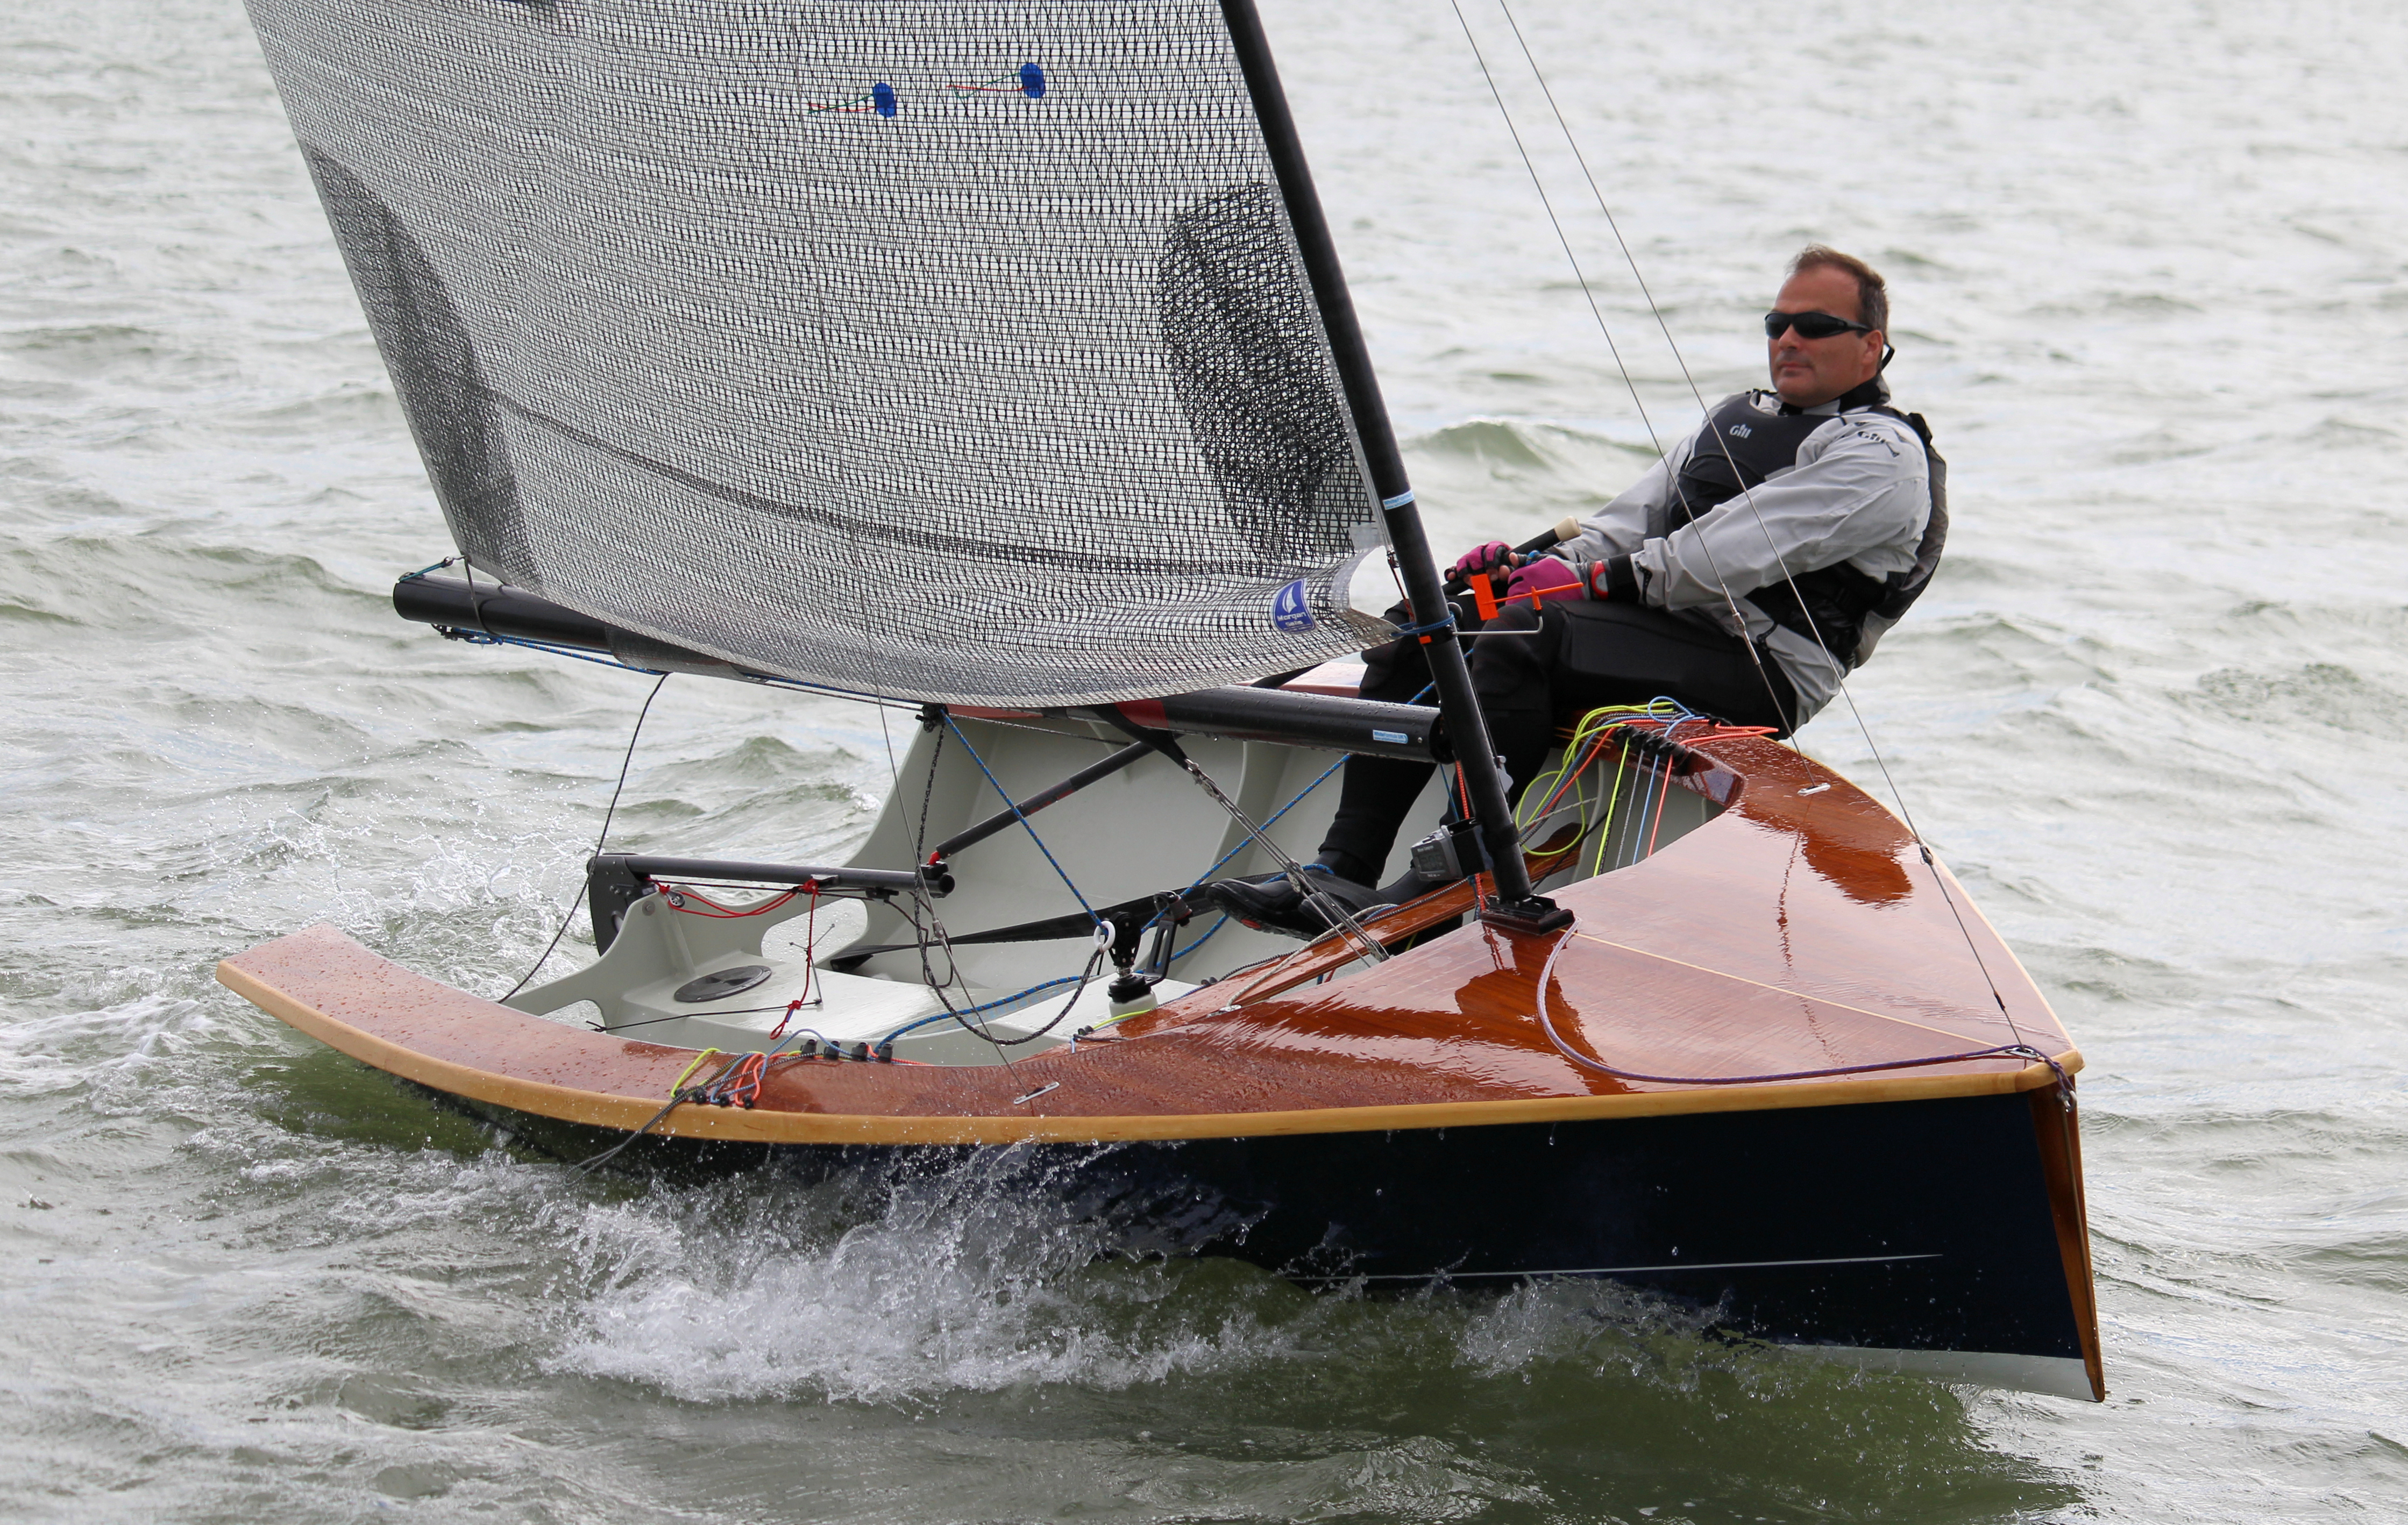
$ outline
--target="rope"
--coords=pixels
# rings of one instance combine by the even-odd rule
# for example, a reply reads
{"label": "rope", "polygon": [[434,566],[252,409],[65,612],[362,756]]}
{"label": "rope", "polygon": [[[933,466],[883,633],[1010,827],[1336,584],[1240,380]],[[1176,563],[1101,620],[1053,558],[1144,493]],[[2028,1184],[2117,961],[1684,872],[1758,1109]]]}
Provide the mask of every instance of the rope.
{"label": "rope", "polygon": [[[768,914],[787,905],[801,892],[799,888],[777,895],[752,907],[741,909],[722,905],[710,900],[690,885],[682,885],[676,890],[665,891],[664,898],[674,912],[710,919],[738,919]],[[697,902],[702,909],[694,909],[686,901]],[[814,888],[812,902],[815,908],[817,895]],[[660,881],[652,880],[655,887],[660,888]]]}
{"label": "rope", "polygon": [[914,837],[912,861],[916,864],[925,864],[928,858],[925,842],[927,824],[933,795],[933,788],[941,761],[941,751],[948,733],[944,730],[938,730],[924,781],[924,791]]}
{"label": "rope", "polygon": [[1399,639],[1409,636],[1421,637],[1426,645],[1429,636],[1438,633],[1456,629],[1457,623],[1452,605],[1442,606],[1444,612],[1438,618],[1423,623],[1400,625],[1395,628],[1395,638]]}
{"label": "rope", "polygon": [[1604,862],[1612,843],[1612,827],[1622,795],[1623,786],[1631,770],[1631,758],[1628,748],[1617,748],[1615,776],[1604,820],[1600,828],[1597,848],[1591,861],[1590,872],[1592,876],[1604,873]]}
{"label": "rope", "polygon": [[[716,1008],[696,1012],[677,1012],[663,1016],[611,1025],[591,1024],[594,1032],[617,1033],[646,1025],[655,1025],[662,1022],[689,1020],[698,1017],[704,1019],[780,1012],[791,1017],[795,1008],[804,1006],[821,1008],[824,1001],[816,998],[788,1003],[781,1005],[769,1005],[746,1008]],[[813,1030],[797,1029],[797,1034],[808,1033]]]}
{"label": "rope", "polygon": [[[1566,789],[1601,753],[1612,728],[1650,720],[1678,722],[1698,717],[1669,696],[1659,696],[1645,705],[1606,705],[1586,712],[1577,723],[1564,748],[1558,768],[1540,774],[1526,790],[1515,814],[1516,826],[1526,836],[1547,818]],[[1533,799],[1541,799],[1542,785],[1550,790],[1526,821],[1522,818]],[[1670,706],[1672,713],[1670,717],[1656,712],[1658,705]]]}
{"label": "rope", "polygon": [[[638,666],[575,648],[522,637],[495,635],[489,633],[438,625],[446,638],[471,645],[523,648],[621,670],[659,677],[662,670]],[[918,713],[918,705],[885,696],[777,676],[743,671],[742,677],[748,683],[871,704],[884,709],[904,709]]]}
{"label": "rope", "polygon": [[[645,700],[633,727],[622,764],[593,853],[596,856],[601,852],[625,782],[638,737],[652,703],[665,684],[667,674],[659,674]],[[573,894],[557,929],[544,951],[527,972],[500,1000],[506,1002],[524,989],[556,949],[576,912],[576,901]]]}
{"label": "rope", "polygon": [[1389,952],[1367,933],[1354,914],[1333,896],[1312,887],[1307,881],[1302,865],[1249,819],[1191,756],[1182,759],[1186,773],[1224,809],[1277,864],[1306,905],[1317,905],[1323,915],[1359,944],[1371,962],[1384,962]]}
{"label": "rope", "polygon": [[882,1041],[889,1042],[918,1028],[977,1015],[1010,1005],[1080,980],[1082,976],[1074,975],[1056,977],[1012,994],[970,1006],[944,1011],[916,1019],[887,1033]]}
{"label": "rope", "polygon": [[[1460,0],[1449,0],[1451,5],[1506,127],[1573,273],[1628,392],[1660,464],[1665,465],[1668,484],[1677,495],[1679,489],[1677,476],[1670,470],[1668,456],[1628,369],[1612,336],[1583,268],[1566,233],[1553,207],[1551,199],[1514,122],[1461,7]],[[1778,689],[1764,667],[1763,659],[1754,641],[1744,639],[1746,622],[1739,608],[1737,597],[1721,573],[1710,547],[1701,536],[1693,537],[1705,555],[1710,572],[1717,588],[1722,593],[1735,629],[1739,633],[1777,714],[1787,713],[1780,701]],[[1520,34],[1517,25],[1514,31],[1518,39]],[[1551,93],[1547,98],[1553,104]],[[1506,13],[1511,21],[1510,8]],[[1542,77],[1540,83],[1545,88]],[[1500,7],[1505,0],[1499,0]]]}
{"label": "rope", "polygon": [[686,1088],[685,1082],[708,1059],[723,1051],[714,1048],[704,1049],[690,1062],[672,1085],[668,1102],[646,1122],[615,1145],[572,1167],[577,1175],[589,1175],[631,1147],[662,1122],[679,1106],[701,1097],[706,1087]]}
{"label": "rope", "polygon": [[590,1175],[628,1148],[666,1119],[677,1107],[694,1099],[695,1093],[681,1090],[674,1094],[659,1112],[623,1140],[603,1151],[581,1162],[571,1168],[580,1176]]}
{"label": "rope", "polygon": [[[1835,686],[1884,777],[1902,820],[1915,843],[1921,857],[1933,873],[1935,883],[1999,1008],[2020,1043],[2021,1033],[1973,936],[1910,810],[1885,758],[1873,738],[1846,682],[1846,667],[1834,657],[1809,609],[1806,616],[1809,629],[1825,659],[1835,668]],[[1636,261],[1577,142],[1511,8],[1510,0],[1498,0],[1498,7],[1508,22],[1550,109],[1588,185],[1641,292],[1663,335],[1701,414],[1708,411],[1699,388],[1669,327],[1669,322],[1643,279]],[[1802,597],[1799,597],[1794,577],[1773,540],[1743,477],[1740,477],[1727,442],[1717,435],[1713,436],[1737,479],[1742,482],[1741,494],[1782,572],[1784,582],[1803,611],[1807,607]],[[1505,115],[1510,132],[1513,127],[1492,78],[1489,83],[1501,115]],[[1539,178],[1525,150],[1523,158],[1536,186]],[[1568,258],[1572,258],[1575,274],[1579,275],[1578,264],[1568,241],[1564,242]],[[1463,17],[1457,0],[1451,0],[1461,21]],[[1542,205],[1547,201],[1542,184],[1539,188]],[[1547,208],[1551,222],[1555,221],[1551,204]],[[1472,36],[1467,21],[1463,26],[1468,39]],[[1584,276],[1581,279],[1584,293],[1588,290]],[[1752,655],[1756,652],[1754,642],[1747,643]],[[1556,223],[1557,235],[1562,238],[1561,223]],[[1487,72],[1484,59],[1481,64],[1484,78]],[[1656,439],[1651,424],[1649,431],[1652,443]],[[1663,453],[1660,443],[1656,444],[1659,459]],[[1475,41],[1471,44],[1476,57],[1479,51]],[[1518,131],[1514,135],[1516,146],[1520,149]],[[1598,317],[1601,330],[1604,326],[1601,314]],[[1773,691],[1767,677],[1768,693]],[[1617,364],[1621,363],[1618,349],[1615,353]],[[1704,549],[1703,537],[1698,536],[1698,544]],[[1755,657],[1761,671],[1761,657]],[[1712,560],[1710,549],[1707,552],[1711,567]],[[1777,693],[1774,705],[1779,708]],[[1638,396],[1633,387],[1634,402]],[[1596,310],[1592,295],[1592,311]]]}
{"label": "rope", "polygon": [[996,777],[948,712],[945,716],[945,723],[1017,820],[1093,921],[1099,926],[1104,924],[1070,877],[1052,853],[1018,805]]}
{"label": "rope", "polygon": [[[1603,872],[1624,785],[1631,766],[1630,747],[1618,744],[1613,785],[1602,793],[1606,813],[1603,821],[1591,827],[1587,820],[1598,800],[1590,798],[1583,782],[1608,745],[1617,743],[1616,733],[1654,726],[1656,733],[1684,747],[1770,734],[1770,727],[1729,726],[1691,710],[1670,696],[1658,696],[1644,705],[1602,705],[1584,714],[1569,734],[1557,768],[1540,774],[1526,790],[1515,813],[1515,824],[1525,843],[1555,815],[1567,791],[1582,783],[1579,805],[1585,831],[1595,830],[1598,841],[1588,869],[1592,876]],[[1656,789],[1634,795],[1635,823],[1625,833],[1626,866],[1654,853],[1658,841],[1671,776],[1669,769],[1646,769],[1655,773]],[[1703,728],[1683,736],[1679,731],[1690,724]],[[1645,851],[1638,848],[1643,832]]]}
{"label": "rope", "polygon": [[1186,947],[1174,952],[1167,962],[1174,964],[1209,942],[1231,919],[1226,914],[1219,918],[1211,927]]}
{"label": "rope", "polygon": [[[1346,760],[1342,758],[1333,764],[1296,796],[1263,822],[1263,828],[1267,830],[1344,765]],[[1201,886],[1253,844],[1248,837],[1230,849],[1186,888],[1193,890]],[[1198,943],[1190,947],[1200,946],[1201,938]]]}
{"label": "rope", "polygon": [[1536,1015],[1545,1035],[1559,1053],[1579,1066],[1621,1080],[1653,1084],[1714,1086],[1769,1083],[1883,1072],[1992,1058],[2019,1058],[2047,1065],[2054,1074],[2061,1095],[2070,1103],[2073,1089],[2072,1078],[2057,1060],[2023,1042],[1922,1058],[1861,1063],[1810,1070],[1724,1076],[1659,1076],[1620,1069],[1570,1048],[1555,1028],[1548,1007],[1548,991],[1554,982],[1556,961],[1573,939],[1570,933],[1560,935],[1542,966],[1536,990]]}
{"label": "rope", "polygon": [[[1262,823],[1266,831],[1344,766],[1347,759],[1340,758]],[[1186,887],[1191,890],[1201,887],[1254,843],[1249,835],[1231,848]],[[1175,951],[1166,962],[1166,969],[1202,947],[1229,921],[1225,914],[1207,931],[1184,948]],[[1417,705],[1435,689],[1432,683],[1426,686],[1406,704]]]}
{"label": "rope", "polygon": [[661,670],[636,666],[617,660],[570,647],[522,637],[494,635],[489,633],[449,626],[437,627],[448,639],[477,646],[519,647],[616,669],[651,675],[666,676]]}
{"label": "rope", "polygon": [[[1082,974],[1058,977],[1010,995],[962,1009],[953,1008],[914,1020],[887,1033],[879,1043],[881,1048],[915,1029],[955,1019],[974,1034],[998,1048],[1025,1044],[1051,1032],[1068,1014],[1088,984],[1092,982],[1111,944],[1109,924],[1099,922],[1094,951]],[[1075,982],[1078,987],[1059,1013],[1042,1028],[1015,1038],[999,1038],[968,1021],[969,1017],[1025,1000],[1039,993]]]}
{"label": "rope", "polygon": [[[944,986],[960,981],[958,962],[945,928],[923,885],[915,885],[909,901],[907,914],[913,928],[924,985],[933,992],[946,1008],[947,1015],[961,1022],[964,1028],[989,1042],[1007,1073],[1016,1085],[1016,1068],[1010,1053],[966,1016],[958,1013]],[[885,714],[882,708],[881,714],[882,737],[889,766],[891,788],[890,800],[900,795],[901,789],[892,739]],[[938,712],[999,793],[1004,791],[954,722],[950,711],[939,708]],[[937,943],[944,948],[948,963],[946,980],[938,980],[930,964],[930,930],[933,926]],[[932,791],[935,768],[939,752],[932,750],[927,789]],[[1072,891],[1093,920],[1096,915],[1073,884]],[[924,838],[914,843],[915,856],[922,851]],[[926,706],[915,711],[925,724]],[[1037,838],[1033,828],[1029,828],[1032,839]],[[1021,817],[1024,827],[1027,827],[1026,818]],[[1054,863],[1057,874],[1062,873],[1059,864]],[[1046,855],[1050,863],[1053,860],[1049,850]],[[968,991],[967,983],[963,981],[965,995]],[[926,918],[924,925],[921,918],[924,912]],[[1039,839],[1039,846],[1043,851],[1043,843]],[[1013,804],[1006,793],[1007,804]],[[1015,816],[1020,815],[1014,804]]]}

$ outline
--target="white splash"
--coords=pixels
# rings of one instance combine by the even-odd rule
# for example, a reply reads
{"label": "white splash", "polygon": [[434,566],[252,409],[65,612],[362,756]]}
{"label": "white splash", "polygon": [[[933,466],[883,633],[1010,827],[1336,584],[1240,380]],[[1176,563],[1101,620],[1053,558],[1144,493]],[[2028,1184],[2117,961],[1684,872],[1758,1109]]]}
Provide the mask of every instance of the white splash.
{"label": "white splash", "polygon": [[1026,1170],[984,1155],[943,1171],[898,1179],[863,1171],[808,1187],[741,1181],[582,1207],[572,1225],[584,1282],[575,1330],[554,1359],[559,1369],[642,1382],[691,1400],[818,1394],[832,1402],[891,1402],[1039,1383],[1073,1383],[1108,1390],[1276,1357],[1290,1339],[1242,1295],[1178,1296],[1194,1264],[1109,1261],[1114,1231],[1041,1189]]}

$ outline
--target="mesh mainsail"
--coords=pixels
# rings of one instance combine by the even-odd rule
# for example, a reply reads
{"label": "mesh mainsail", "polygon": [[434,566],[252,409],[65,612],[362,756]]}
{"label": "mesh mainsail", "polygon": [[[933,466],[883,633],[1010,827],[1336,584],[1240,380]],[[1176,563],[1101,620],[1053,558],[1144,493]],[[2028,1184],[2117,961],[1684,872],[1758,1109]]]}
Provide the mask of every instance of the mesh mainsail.
{"label": "mesh mainsail", "polygon": [[1346,580],[1379,538],[1380,509],[1225,21],[1211,1],[810,4],[690,0],[250,0],[253,21],[457,545],[478,569],[593,616],[760,671],[848,690],[965,704],[1096,702],[1163,694],[1305,666],[1385,638],[1389,627],[1346,607]]}

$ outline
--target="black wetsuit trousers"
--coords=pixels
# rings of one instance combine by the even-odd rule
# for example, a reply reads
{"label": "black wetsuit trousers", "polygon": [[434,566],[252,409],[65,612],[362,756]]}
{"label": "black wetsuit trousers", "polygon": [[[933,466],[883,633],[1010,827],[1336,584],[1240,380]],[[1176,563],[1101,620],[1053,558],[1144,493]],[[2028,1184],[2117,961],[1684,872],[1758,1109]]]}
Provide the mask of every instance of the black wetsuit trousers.
{"label": "black wetsuit trousers", "polygon": [[[1509,606],[1468,641],[1471,679],[1515,797],[1543,764],[1560,728],[1601,705],[1642,705],[1661,694],[1731,723],[1770,726],[1785,736],[1797,701],[1788,681],[1769,653],[1752,652],[1745,642],[1665,610],[1618,603],[1557,601],[1538,609]],[[1402,821],[1431,776],[1432,764],[1355,755],[1346,762],[1339,808],[1321,848],[1321,862],[1357,883],[1378,883]],[[1410,637],[1367,652],[1363,698],[1412,702],[1430,682],[1425,647]],[[1457,621],[1470,628],[1469,600],[1457,607]],[[1411,618],[1401,607],[1388,616],[1399,624]]]}

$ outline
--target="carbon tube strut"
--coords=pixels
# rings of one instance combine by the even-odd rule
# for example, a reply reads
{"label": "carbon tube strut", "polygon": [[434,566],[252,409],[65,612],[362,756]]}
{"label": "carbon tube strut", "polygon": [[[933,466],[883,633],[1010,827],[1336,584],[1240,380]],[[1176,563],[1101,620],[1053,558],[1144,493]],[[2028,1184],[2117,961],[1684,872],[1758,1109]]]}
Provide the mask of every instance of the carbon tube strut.
{"label": "carbon tube strut", "polygon": [[931,851],[931,861],[947,860],[961,849],[981,842],[1054,803],[1151,755],[1154,748],[1145,743],[1131,743],[1045,790],[1014,804],[937,845]]}

